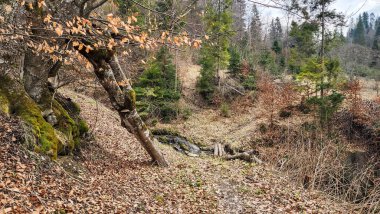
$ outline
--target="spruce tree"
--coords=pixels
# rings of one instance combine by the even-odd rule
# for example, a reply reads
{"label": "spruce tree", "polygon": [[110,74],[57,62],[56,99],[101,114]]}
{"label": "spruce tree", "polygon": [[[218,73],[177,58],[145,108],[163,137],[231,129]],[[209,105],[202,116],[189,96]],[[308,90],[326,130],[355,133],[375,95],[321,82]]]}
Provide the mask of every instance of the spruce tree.
{"label": "spruce tree", "polygon": [[380,19],[376,20],[375,29],[376,30],[373,42],[372,49],[375,50],[380,50],[380,24],[379,20]]}
{"label": "spruce tree", "polygon": [[260,15],[256,5],[254,4],[252,7],[252,16],[251,20],[249,24],[249,39],[250,44],[254,51],[258,49],[261,43],[262,39],[262,24],[260,19]]}
{"label": "spruce tree", "polygon": [[362,17],[363,21],[363,24],[366,31],[368,32],[370,25],[369,15],[368,12],[364,12]]}
{"label": "spruce tree", "polygon": [[276,40],[280,40],[279,41],[281,40],[283,36],[283,32],[281,22],[279,18],[280,17],[276,17],[275,22],[276,36]]}
{"label": "spruce tree", "polygon": [[[155,116],[159,117],[165,121],[168,121],[176,117],[178,112],[177,102],[180,98],[180,94],[178,90],[179,84],[176,73],[176,68],[173,62],[173,57],[168,48],[164,46],[159,49],[155,56],[155,59],[150,61],[146,69],[139,78],[136,84],[136,91],[139,110],[142,116]],[[158,29],[164,31],[173,30],[176,32],[177,28],[172,28],[171,17],[160,13],[157,19],[157,25]],[[162,13],[168,13],[173,7],[173,0],[160,0],[156,2],[156,10]]]}
{"label": "spruce tree", "polygon": [[238,51],[235,47],[230,47],[232,48],[229,48],[230,57],[228,69],[228,73],[233,77],[236,78],[240,78],[242,66],[241,61],[241,57]]}
{"label": "spruce tree", "polygon": [[[156,4],[156,10],[161,13],[166,13],[172,9],[173,5],[173,0],[158,0]],[[164,14],[159,14],[158,19],[158,26],[160,29],[164,29],[168,30],[172,27],[170,26],[172,17],[169,16]]]}
{"label": "spruce tree", "polygon": [[292,47],[290,50],[289,66],[289,70],[294,73],[299,73],[302,65],[306,58],[310,57],[317,53],[316,41],[315,36],[319,29],[318,25],[314,23],[305,22],[299,25],[294,21],[291,23],[290,38],[292,42]]}
{"label": "spruce tree", "polygon": [[200,63],[201,67],[200,77],[197,83],[197,88],[199,92],[206,100],[211,102],[217,85],[220,83],[220,78],[219,74],[220,70],[227,67],[230,56],[228,50],[230,38],[233,34],[231,29],[232,25],[232,19],[231,10],[232,0],[218,0],[217,4],[212,4],[212,1],[209,1],[204,18],[208,39],[203,42],[200,52]]}
{"label": "spruce tree", "polygon": [[270,26],[270,30],[269,35],[271,43],[272,42],[276,40],[276,31],[274,21],[272,18]]}
{"label": "spruce tree", "polygon": [[363,19],[361,15],[359,15],[359,17],[354,33],[354,37],[353,42],[357,44],[364,45],[366,44],[365,37],[365,27],[363,21]]}
{"label": "spruce tree", "polygon": [[270,27],[270,37],[272,44],[275,41],[281,42],[283,35],[281,23],[279,18],[277,16],[275,20],[272,19]]}
{"label": "spruce tree", "polygon": [[149,63],[147,68],[140,77],[138,82],[135,85],[135,91],[136,91],[139,110],[142,116],[156,116],[161,117],[165,122],[177,116],[178,108],[177,110],[176,103],[180,97],[180,92],[175,88],[179,88],[179,83],[175,80],[176,76],[176,71],[175,66],[172,62],[172,56],[167,47],[162,47],[157,53],[154,60]]}

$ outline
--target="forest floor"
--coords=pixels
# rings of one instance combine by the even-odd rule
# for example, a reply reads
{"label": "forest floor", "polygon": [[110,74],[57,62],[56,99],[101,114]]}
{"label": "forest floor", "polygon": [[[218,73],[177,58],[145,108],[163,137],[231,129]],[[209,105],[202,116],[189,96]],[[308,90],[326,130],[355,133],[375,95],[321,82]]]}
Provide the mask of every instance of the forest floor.
{"label": "forest floor", "polygon": [[[67,213],[200,213],[346,213],[348,206],[331,200],[318,192],[308,191],[294,185],[282,174],[264,165],[249,164],[241,161],[225,161],[209,157],[193,158],[184,155],[165,145],[159,146],[171,164],[170,168],[161,168],[153,166],[149,163],[149,159],[137,141],[121,126],[116,113],[101,104],[86,96],[69,91],[64,91],[65,95],[69,95],[82,107],[82,115],[88,122],[95,139],[87,143],[79,156],[73,159],[67,157],[59,159],[56,163],[52,163],[42,157],[21,149],[21,145],[1,140],[7,138],[0,138],[0,211],[12,213],[26,213],[31,212],[40,213],[64,210]],[[7,120],[1,124],[7,124]]]}
{"label": "forest floor", "polygon": [[[237,160],[227,161],[207,156],[197,157],[188,157],[166,145],[158,145],[170,163],[170,167],[164,168],[152,166],[147,155],[135,138],[120,125],[118,114],[102,104],[87,96],[70,90],[63,90],[62,93],[70,97],[81,106],[83,118],[87,120],[94,138],[87,141],[80,153],[73,157],[63,157],[55,162],[21,148],[19,144],[9,142],[14,140],[17,126],[14,121],[4,116],[0,116],[0,138],[0,213],[50,213],[56,211],[63,213],[346,213],[351,209],[350,205],[336,201],[319,192],[304,189],[294,184],[283,174],[264,164],[258,165]],[[247,142],[260,118],[253,108],[243,111],[237,117],[229,118],[220,117],[218,109],[200,109],[193,106],[194,112],[187,121],[178,121],[172,124],[160,125],[174,128],[204,144],[210,145],[214,142]],[[199,67],[189,67],[193,72],[187,73],[187,96],[191,96]]]}

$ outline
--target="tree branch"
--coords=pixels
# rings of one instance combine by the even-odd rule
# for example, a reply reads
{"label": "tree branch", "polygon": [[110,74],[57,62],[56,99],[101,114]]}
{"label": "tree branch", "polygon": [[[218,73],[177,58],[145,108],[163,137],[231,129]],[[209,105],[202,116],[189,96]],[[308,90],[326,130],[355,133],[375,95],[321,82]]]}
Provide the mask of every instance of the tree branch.
{"label": "tree branch", "polygon": [[100,7],[108,1],[109,0],[102,0],[96,4],[91,6],[91,8],[89,5],[88,9],[87,7],[83,15],[83,17],[87,18],[88,16],[89,18],[90,13],[94,10]]}

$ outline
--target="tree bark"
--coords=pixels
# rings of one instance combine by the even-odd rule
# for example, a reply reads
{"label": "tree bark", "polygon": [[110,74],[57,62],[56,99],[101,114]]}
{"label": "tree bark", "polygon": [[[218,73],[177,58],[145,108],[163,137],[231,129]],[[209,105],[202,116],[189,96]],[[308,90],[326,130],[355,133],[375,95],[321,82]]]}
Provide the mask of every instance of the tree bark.
{"label": "tree bark", "polygon": [[94,68],[94,72],[98,78],[101,84],[108,94],[114,108],[118,111],[121,121],[121,125],[136,137],[155,163],[161,166],[168,166],[169,164],[163,155],[159,150],[154,143],[154,139],[149,130],[140,117],[136,109],[136,95],[120,65],[116,55],[112,52],[107,51],[107,54],[99,53],[102,51],[93,51],[90,53],[86,53],[82,51],[81,53],[91,62]]}
{"label": "tree bark", "polygon": [[42,114],[46,121],[52,125],[56,124],[57,120],[52,109],[52,103],[53,97],[52,93],[49,89],[48,80],[50,73],[49,71],[53,68],[56,74],[61,66],[59,65],[54,65],[47,60],[42,57],[37,55],[28,49],[24,56],[22,70],[22,76],[21,76],[25,90],[28,94],[38,105],[41,108]]}

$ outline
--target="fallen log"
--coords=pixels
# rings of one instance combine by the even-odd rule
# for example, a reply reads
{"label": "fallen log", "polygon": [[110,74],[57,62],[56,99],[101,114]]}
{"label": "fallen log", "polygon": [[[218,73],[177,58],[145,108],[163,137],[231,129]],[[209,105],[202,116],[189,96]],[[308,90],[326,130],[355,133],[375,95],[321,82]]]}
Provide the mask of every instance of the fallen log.
{"label": "fallen log", "polygon": [[224,158],[226,160],[241,160],[252,163],[262,164],[264,162],[255,156],[256,152],[257,151],[251,150],[253,151],[250,151],[239,153],[235,155],[229,155]]}

